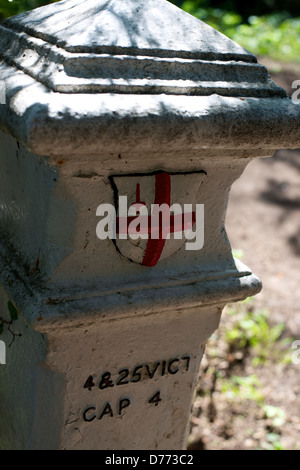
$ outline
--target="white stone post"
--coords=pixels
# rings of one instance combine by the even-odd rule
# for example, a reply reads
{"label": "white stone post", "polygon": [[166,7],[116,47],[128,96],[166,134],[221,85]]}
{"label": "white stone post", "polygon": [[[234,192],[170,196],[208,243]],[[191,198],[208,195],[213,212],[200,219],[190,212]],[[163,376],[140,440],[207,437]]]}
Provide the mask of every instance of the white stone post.
{"label": "white stone post", "polygon": [[[271,155],[276,148],[298,146],[300,136],[299,125],[300,111],[270,79],[265,68],[258,64],[255,57],[216,31],[164,0],[110,0],[64,0],[9,19],[0,28],[0,75],[5,96],[0,105],[0,339],[6,344],[6,365],[0,365],[0,449],[184,449],[194,389],[205,343],[218,325],[225,303],[243,299],[260,291],[261,283],[246,266],[233,259],[224,225],[229,189],[252,158]],[[156,215],[150,211],[151,204],[165,204],[168,212],[171,205],[178,204],[167,226],[158,215],[152,236],[143,226],[142,238],[132,239],[128,234],[140,211],[146,210],[143,221],[152,222]],[[110,227],[111,238],[101,239],[105,210],[110,207],[116,212],[115,226]],[[123,218],[121,197],[126,197],[129,211],[127,221]],[[179,218],[178,205],[191,216],[190,221]],[[187,240],[191,226],[198,235],[198,240]],[[164,229],[171,237],[162,237]]]}

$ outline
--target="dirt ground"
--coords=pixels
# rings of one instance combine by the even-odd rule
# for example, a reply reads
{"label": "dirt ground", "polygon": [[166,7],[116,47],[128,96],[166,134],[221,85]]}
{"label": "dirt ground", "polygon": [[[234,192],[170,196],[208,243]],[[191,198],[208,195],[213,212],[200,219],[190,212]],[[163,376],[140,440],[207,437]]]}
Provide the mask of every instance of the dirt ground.
{"label": "dirt ground", "polygon": [[[256,159],[249,164],[241,178],[236,182],[232,188],[227,217],[227,231],[233,248],[244,250],[243,260],[263,282],[263,289],[256,299],[259,306],[267,306],[271,313],[274,321],[285,321],[293,334],[300,336],[300,194],[300,147],[299,150],[278,150],[272,158]],[[273,80],[291,94],[291,85],[295,79],[300,80],[300,65],[288,64],[281,64],[265,59],[259,61],[267,66]]]}
{"label": "dirt ground", "polygon": [[[233,321],[225,311],[218,331],[209,342],[201,368],[191,422],[189,449],[201,450],[224,449],[300,449],[300,364],[280,364],[271,358],[268,364],[253,366],[253,355],[243,352],[231,359],[222,331],[228,323]],[[300,339],[300,148],[296,150],[278,150],[272,158],[257,159],[248,165],[243,175],[233,186],[228,209],[226,226],[228,235],[233,249],[243,251],[242,261],[263,281],[263,290],[254,300],[254,309],[266,308],[272,325],[283,321],[286,326],[285,335]],[[275,416],[281,409],[284,416],[274,427],[272,420],[272,407],[269,411],[270,416],[266,416],[266,409],[256,399],[228,399],[228,395],[222,390],[224,377],[256,375],[267,406],[274,406]],[[260,62],[266,65],[273,80],[288,91],[288,95],[292,93],[292,81],[300,79],[300,65],[278,63],[261,57]],[[255,393],[255,382],[251,394]]]}

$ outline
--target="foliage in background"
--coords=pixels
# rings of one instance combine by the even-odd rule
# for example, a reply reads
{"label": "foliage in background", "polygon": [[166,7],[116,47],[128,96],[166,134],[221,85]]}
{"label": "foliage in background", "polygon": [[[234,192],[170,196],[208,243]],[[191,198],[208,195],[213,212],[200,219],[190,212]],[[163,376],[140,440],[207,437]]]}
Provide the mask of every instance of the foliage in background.
{"label": "foliage in background", "polygon": [[[268,14],[287,12],[294,16],[300,16],[300,5],[299,0],[253,0],[249,1],[241,0],[190,0],[189,3],[192,4],[194,9],[201,8],[217,8],[226,11],[236,12],[243,17],[243,21],[247,21],[247,18],[253,15],[260,16]],[[171,0],[171,2],[182,8],[183,4],[186,3],[186,0]]]}
{"label": "foliage in background", "polygon": [[191,0],[187,0],[182,3],[182,8],[227,36],[254,54],[264,56],[266,55],[276,60],[283,61],[300,62],[300,18],[293,18],[287,11],[265,15],[260,17],[252,15],[245,21],[240,13],[208,7],[201,7],[195,8],[195,3],[200,3]]}
{"label": "foliage in background", "polygon": [[57,0],[0,0],[0,19],[4,19],[11,16],[21,13],[25,11],[33,9],[46,4],[52,3]]}
{"label": "foliage in background", "polygon": [[244,355],[252,353],[252,365],[255,367],[261,364],[267,363],[270,358],[274,361],[284,364],[291,362],[291,353],[290,346],[294,339],[289,337],[282,338],[282,334],[286,331],[286,327],[284,323],[279,323],[275,325],[270,325],[269,312],[265,309],[254,310],[252,298],[249,298],[239,304],[239,309],[235,306],[227,308],[227,314],[232,317],[231,321],[224,331],[224,336],[229,349],[230,354],[234,354],[237,351],[242,351]]}
{"label": "foliage in background", "polygon": [[286,425],[288,418],[284,407],[278,406],[274,398],[270,398],[270,393],[263,379],[266,374],[276,375],[276,371],[284,375],[287,368],[292,366],[292,354],[291,345],[294,339],[286,336],[286,326],[282,323],[273,325],[270,321],[268,311],[255,308],[255,302],[251,297],[244,301],[227,307],[223,315],[220,327],[212,336],[208,342],[202,363],[194,406],[189,448],[195,450],[202,449],[199,443],[206,449],[213,450],[221,448],[230,448],[238,444],[239,448],[248,448],[247,440],[250,439],[249,447],[253,449],[280,450],[284,448]]}

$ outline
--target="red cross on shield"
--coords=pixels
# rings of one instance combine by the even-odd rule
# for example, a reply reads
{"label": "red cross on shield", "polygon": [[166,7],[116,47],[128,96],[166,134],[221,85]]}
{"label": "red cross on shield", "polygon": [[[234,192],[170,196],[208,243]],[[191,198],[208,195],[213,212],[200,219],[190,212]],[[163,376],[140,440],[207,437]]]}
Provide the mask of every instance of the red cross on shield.
{"label": "red cross on shield", "polygon": [[[164,172],[160,172],[152,175],[114,176],[112,179],[117,203],[116,238],[116,244],[119,251],[130,260],[145,266],[151,267],[175,253],[183,247],[186,241],[185,231],[192,229],[196,221],[195,207],[199,197],[199,189],[205,177],[205,172],[181,174],[172,174]],[[120,196],[127,197],[128,214],[124,212],[118,203]],[[188,211],[184,206],[188,204]]]}

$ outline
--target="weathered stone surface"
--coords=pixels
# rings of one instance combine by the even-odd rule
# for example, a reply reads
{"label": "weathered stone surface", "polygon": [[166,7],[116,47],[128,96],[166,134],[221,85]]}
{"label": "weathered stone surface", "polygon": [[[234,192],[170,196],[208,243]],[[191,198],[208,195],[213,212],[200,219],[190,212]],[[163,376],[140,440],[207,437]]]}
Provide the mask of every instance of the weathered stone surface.
{"label": "weathered stone surface", "polygon": [[7,20],[4,24],[55,45],[68,51],[85,53],[89,52],[100,53],[108,52],[138,55],[150,55],[158,57],[169,56],[192,58],[230,57],[234,59],[244,59],[250,62],[256,62],[255,56],[209,26],[179,9],[172,4],[163,0],[151,0],[147,2],[140,0],[121,1],[115,0],[66,0],[61,2],[42,7]]}
{"label": "weathered stone surface", "polygon": [[166,148],[173,150],[189,148],[196,150],[209,148],[247,149],[267,155],[278,147],[294,147],[299,145],[299,107],[291,103],[284,91],[273,83],[264,67],[256,63],[255,57],[227,38],[164,0],[116,2],[68,0],[37,9],[6,21],[5,26],[0,26],[0,56],[5,60],[0,67],[1,75],[5,83],[9,107],[0,109],[0,127],[11,132],[34,151],[40,155],[59,154],[62,146],[65,153],[79,153],[82,146],[90,153],[103,146],[110,151],[120,153],[120,140],[123,150]]}
{"label": "weathered stone surface", "polygon": [[[5,369],[0,369],[1,377],[9,386],[0,388],[0,405],[5,407],[5,426],[0,422],[0,444],[5,448],[122,448],[173,449],[183,445],[195,380],[205,341],[216,328],[224,304],[258,293],[262,283],[248,268],[234,259],[225,229],[225,215],[230,187],[253,157],[271,155],[276,148],[300,146],[300,111],[270,79],[265,68],[257,64],[254,56],[211,28],[163,0],[139,1],[65,0],[10,19],[0,29],[0,72],[6,93],[6,105],[0,105],[0,265],[1,277],[0,306],[5,314],[9,300],[17,306],[18,318],[13,327],[24,336],[15,338]],[[99,240],[96,235],[97,207],[104,202],[115,205],[116,187],[126,175],[125,191],[131,198],[136,186],[161,172],[173,175],[172,194],[193,192],[191,201],[205,206],[204,247],[197,251],[187,251],[184,246],[168,247],[155,267],[141,266],[141,259],[111,240]],[[155,194],[148,184],[145,190],[147,201]],[[136,423],[147,424],[144,433]]]}
{"label": "weathered stone surface", "polygon": [[[249,269],[236,268],[224,228],[224,213],[231,184],[242,172],[250,158],[196,158],[193,151],[178,152],[175,161],[171,152],[163,155],[152,152],[113,155],[103,150],[101,155],[87,155],[83,158],[75,159],[63,154],[49,163],[48,159],[36,156],[15,142],[11,137],[1,134],[1,156],[2,178],[0,192],[3,203],[0,215],[3,253],[10,265],[9,274],[13,265],[30,290],[32,296],[26,316],[33,319],[40,315],[33,309],[33,299],[43,300],[44,318],[49,309],[49,315],[75,310],[88,312],[101,308],[103,314],[111,310],[119,313],[130,310],[143,312],[154,311],[158,308],[172,308],[171,299],[179,306],[198,304],[200,292],[203,302],[215,302],[222,292],[227,300],[233,295],[232,286],[237,289],[236,294],[239,299],[244,285],[252,291],[261,288],[256,278],[252,278]],[[109,179],[112,175],[136,173],[150,174],[161,167],[164,171],[184,173],[198,172],[201,183],[194,199],[205,206],[205,246],[199,251],[189,252],[183,247],[173,255],[157,265],[154,270],[131,263],[119,253],[111,240],[100,241],[96,235],[96,227],[99,220],[96,216],[97,206],[103,203],[114,203],[114,189]],[[214,279],[212,286],[208,283],[203,291],[203,282]],[[12,180],[19,182],[16,186],[11,184]],[[19,282],[15,278],[13,286]],[[101,296],[104,302],[99,305]]]}

